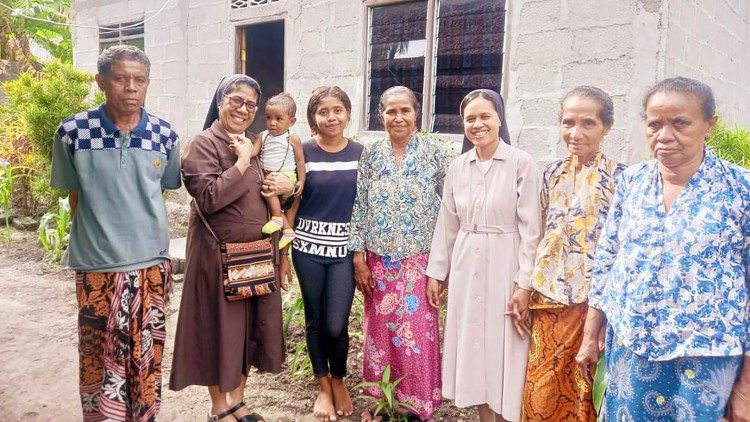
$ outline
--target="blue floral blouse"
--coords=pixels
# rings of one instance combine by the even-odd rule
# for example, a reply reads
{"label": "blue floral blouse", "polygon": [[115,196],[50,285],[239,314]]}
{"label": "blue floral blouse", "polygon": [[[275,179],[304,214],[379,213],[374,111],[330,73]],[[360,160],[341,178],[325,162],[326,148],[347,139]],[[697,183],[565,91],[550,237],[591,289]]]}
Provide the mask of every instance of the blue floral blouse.
{"label": "blue floral blouse", "polygon": [[720,159],[711,151],[707,149],[704,162],[678,196],[669,211],[665,212],[661,177],[655,160],[632,166],[623,173],[618,183],[605,226],[597,247],[589,304],[605,313],[618,339],[634,352],[656,362],[686,356],[726,356],[750,354],[750,328],[748,292],[750,288],[750,172]]}
{"label": "blue floral blouse", "polygon": [[428,251],[440,206],[443,181],[452,156],[433,139],[416,134],[408,142],[400,167],[396,163],[391,144],[388,139],[378,140],[365,149],[359,163],[357,182],[357,192],[352,215],[349,251],[369,251],[396,261]]}

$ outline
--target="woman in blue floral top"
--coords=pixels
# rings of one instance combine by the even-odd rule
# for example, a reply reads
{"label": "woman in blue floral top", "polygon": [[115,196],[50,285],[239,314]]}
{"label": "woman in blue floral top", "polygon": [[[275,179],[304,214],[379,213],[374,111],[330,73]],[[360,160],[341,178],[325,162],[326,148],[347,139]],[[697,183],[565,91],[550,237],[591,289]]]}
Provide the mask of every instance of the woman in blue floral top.
{"label": "woman in blue floral top", "polygon": [[590,376],[598,354],[597,333],[606,320],[610,327],[606,347],[607,377],[608,381],[603,411],[607,420],[690,421],[717,421],[725,417],[734,422],[750,420],[750,300],[750,173],[717,157],[704,143],[716,121],[714,97],[710,87],[698,81],[681,77],[660,81],[645,96],[644,109],[647,141],[655,159],[630,167],[620,177],[604,228],[598,244],[589,299],[589,308],[583,341],[577,359],[583,371]]}
{"label": "woman in blue floral top", "polygon": [[[430,420],[434,409],[441,403],[440,358],[437,309],[430,307],[426,300],[426,280],[425,273],[433,231],[440,206],[439,195],[450,157],[436,142],[417,133],[416,126],[419,104],[412,90],[398,85],[385,91],[380,98],[380,111],[388,137],[375,142],[363,152],[358,168],[357,191],[351,223],[349,250],[354,251],[355,282],[364,296],[364,338],[363,377],[365,381],[379,381],[387,365],[391,366],[391,380],[403,377],[396,391],[396,399],[408,404],[421,420]],[[368,410],[363,416],[364,421],[371,420],[374,416]],[[377,391],[368,388],[367,394],[378,395]]]}

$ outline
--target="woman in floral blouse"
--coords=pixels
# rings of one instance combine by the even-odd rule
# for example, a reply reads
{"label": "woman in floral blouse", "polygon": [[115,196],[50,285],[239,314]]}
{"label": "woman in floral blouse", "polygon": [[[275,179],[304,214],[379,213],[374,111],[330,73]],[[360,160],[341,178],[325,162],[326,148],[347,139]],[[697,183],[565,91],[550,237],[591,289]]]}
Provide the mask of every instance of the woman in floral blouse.
{"label": "woman in floral blouse", "polygon": [[[386,366],[391,365],[391,380],[403,377],[396,391],[396,399],[408,404],[421,420],[431,420],[433,411],[441,402],[440,363],[440,341],[438,331],[438,312],[426,302],[426,279],[425,275],[432,234],[440,205],[439,195],[450,157],[436,142],[416,132],[416,120],[419,113],[419,104],[412,90],[402,86],[388,88],[381,96],[379,109],[388,137],[375,142],[364,151],[359,164],[356,197],[352,217],[349,250],[354,251],[355,282],[364,296],[364,338],[363,377],[365,381],[379,381]],[[369,411],[362,415],[364,421],[370,420],[374,416]],[[368,388],[367,394],[378,395],[377,391]]]}
{"label": "woman in floral blouse", "polygon": [[714,95],[707,85],[695,80],[680,77],[661,81],[647,93],[644,103],[646,139],[655,159],[628,168],[620,178],[597,249],[583,342],[577,358],[584,373],[590,377],[598,355],[597,334],[606,320],[609,324],[606,352],[608,382],[604,406],[607,420],[692,421],[717,421],[725,416],[733,422],[750,420],[750,326],[748,292],[750,285],[750,173],[717,157],[704,143],[716,121]]}
{"label": "woman in floral blouse", "polygon": [[596,416],[591,395],[591,383],[584,381],[575,363],[575,357],[580,347],[588,305],[587,298],[596,242],[607,215],[617,178],[626,166],[604,155],[601,149],[602,140],[614,124],[614,110],[612,98],[598,87],[580,86],[567,93],[562,99],[559,123],[560,136],[569,150],[569,155],[548,165],[544,173],[541,201],[544,220],[544,236],[539,245],[530,283],[534,290],[529,306],[532,311],[532,332],[523,403],[525,418],[529,420],[559,420],[596,421]]}

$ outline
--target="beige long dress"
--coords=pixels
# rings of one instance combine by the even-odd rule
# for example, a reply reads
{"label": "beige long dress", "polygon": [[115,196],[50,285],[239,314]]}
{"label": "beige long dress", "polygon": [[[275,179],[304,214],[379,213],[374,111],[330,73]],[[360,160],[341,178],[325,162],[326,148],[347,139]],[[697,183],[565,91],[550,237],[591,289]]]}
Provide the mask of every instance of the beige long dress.
{"label": "beige long dress", "polygon": [[541,209],[539,199],[541,180],[535,161],[528,153],[501,142],[488,168],[483,169],[474,149],[458,157],[452,164],[446,176],[441,208],[434,235],[426,274],[439,280],[450,280],[447,320],[445,329],[442,368],[444,398],[453,399],[459,408],[487,403],[492,410],[513,422],[520,419],[529,341],[522,339],[514,330],[510,316],[504,316],[505,307],[512,294],[514,280],[522,288],[528,288],[536,248],[541,236]]}

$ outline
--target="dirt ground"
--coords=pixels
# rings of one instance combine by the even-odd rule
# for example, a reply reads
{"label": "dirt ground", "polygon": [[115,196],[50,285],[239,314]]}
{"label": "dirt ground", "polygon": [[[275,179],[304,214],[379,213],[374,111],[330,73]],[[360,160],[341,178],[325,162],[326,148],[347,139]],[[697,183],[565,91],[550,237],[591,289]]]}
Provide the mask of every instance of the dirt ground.
{"label": "dirt ground", "polygon": [[[56,421],[76,421],[81,419],[78,395],[76,309],[73,274],[45,261],[42,252],[35,244],[35,233],[14,232],[10,246],[0,245],[0,421],[40,421],[52,418]],[[269,421],[290,422],[312,422],[316,420],[310,413],[317,389],[311,380],[293,380],[287,369],[279,375],[251,373],[245,394],[246,402]],[[167,321],[168,337],[165,353],[163,403],[158,419],[162,421],[204,421],[209,404],[206,391],[203,387],[190,387],[177,393],[169,390],[167,384],[171,363],[174,334],[182,285],[177,283],[170,302]],[[350,389],[361,380],[361,343],[353,337],[350,353]],[[435,421],[463,421],[476,420],[475,412],[461,411],[446,403],[435,415]],[[302,327],[294,326],[290,331],[289,357],[293,353],[294,339],[303,337]],[[358,398],[356,415],[364,409],[367,402]],[[358,417],[340,419],[340,421],[359,421]],[[358,327],[358,321],[353,321],[353,326]]]}

